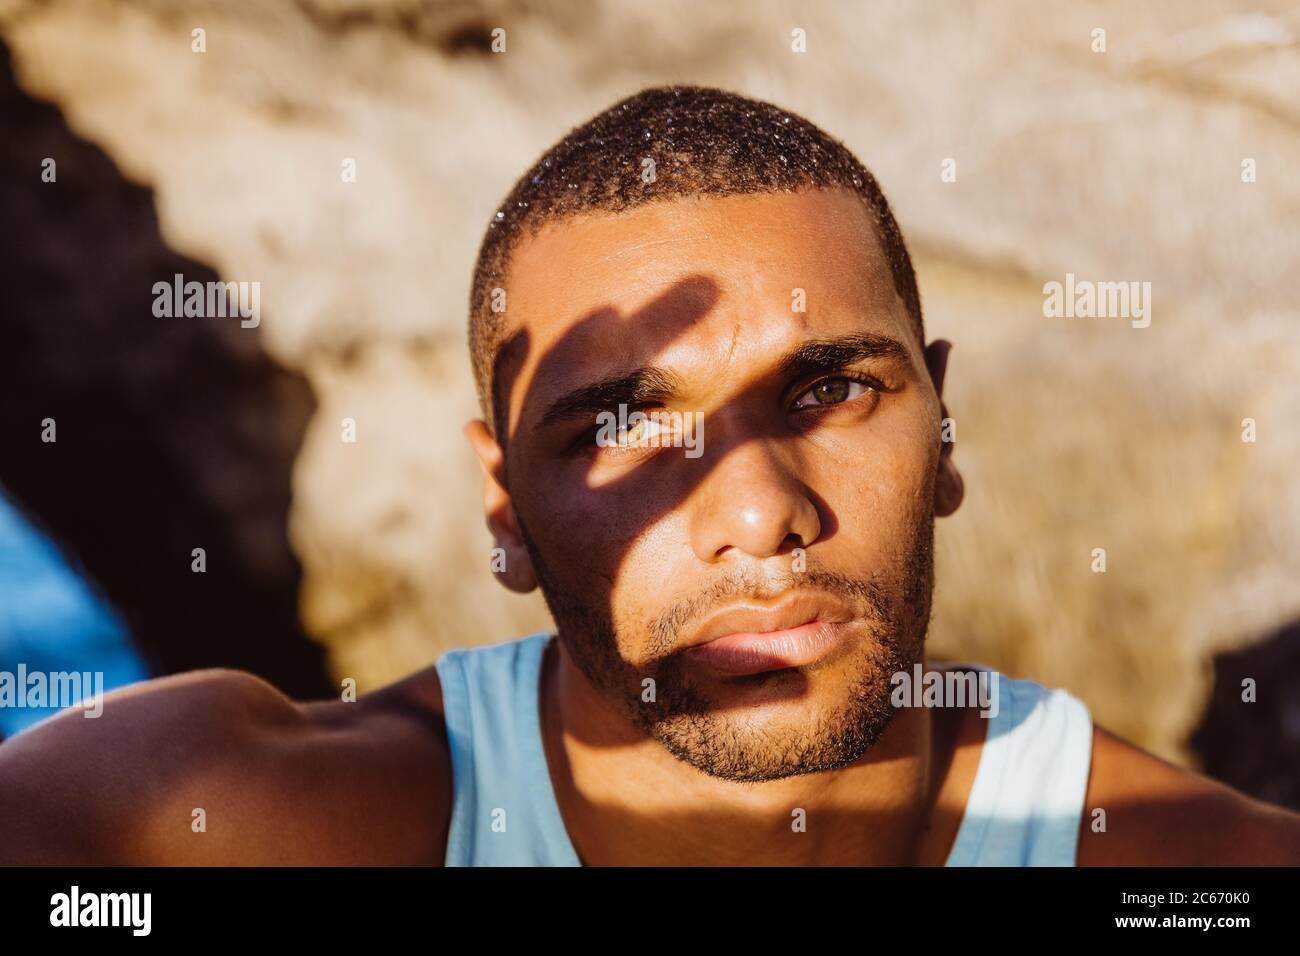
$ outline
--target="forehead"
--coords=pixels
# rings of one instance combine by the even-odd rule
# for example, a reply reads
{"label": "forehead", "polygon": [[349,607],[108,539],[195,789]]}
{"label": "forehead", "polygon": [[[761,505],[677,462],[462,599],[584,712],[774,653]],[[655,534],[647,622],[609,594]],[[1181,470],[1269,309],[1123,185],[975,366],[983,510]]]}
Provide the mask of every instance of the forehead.
{"label": "forehead", "polygon": [[920,350],[874,227],[861,201],[850,190],[816,190],[798,192],[687,198],[655,203],[617,214],[593,214],[560,220],[523,239],[512,254],[508,282],[510,332],[523,331],[527,350],[501,370],[512,428],[527,390],[531,401],[619,371],[652,364],[674,369],[685,382],[737,372],[809,339],[865,330],[897,338],[920,358]]}

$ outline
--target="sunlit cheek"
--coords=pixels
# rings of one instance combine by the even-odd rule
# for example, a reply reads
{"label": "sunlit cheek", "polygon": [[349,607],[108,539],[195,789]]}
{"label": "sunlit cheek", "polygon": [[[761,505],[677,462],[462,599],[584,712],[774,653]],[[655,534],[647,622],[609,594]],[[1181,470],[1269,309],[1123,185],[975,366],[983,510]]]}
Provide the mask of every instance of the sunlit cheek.
{"label": "sunlit cheek", "polygon": [[923,405],[910,403],[891,409],[891,413],[874,421],[867,435],[868,447],[863,450],[863,459],[871,463],[873,472],[884,494],[899,499],[909,499],[926,486],[937,461],[938,435],[931,433],[930,420]]}
{"label": "sunlit cheek", "polygon": [[833,552],[845,552],[846,560],[861,561],[865,567],[877,566],[888,558],[899,541],[910,533],[932,492],[933,455],[915,442],[897,442],[895,432],[889,441],[873,441],[856,444],[851,454],[837,454],[824,462],[817,479],[809,484],[823,500],[825,508],[835,517],[839,529],[836,537],[827,541]]}

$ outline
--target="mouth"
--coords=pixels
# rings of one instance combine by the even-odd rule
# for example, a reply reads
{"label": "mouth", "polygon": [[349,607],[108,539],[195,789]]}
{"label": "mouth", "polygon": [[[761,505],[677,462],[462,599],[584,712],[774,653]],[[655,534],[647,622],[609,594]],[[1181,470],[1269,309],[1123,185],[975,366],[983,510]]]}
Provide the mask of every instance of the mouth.
{"label": "mouth", "polygon": [[751,605],[732,608],[710,617],[694,636],[686,652],[689,659],[723,674],[737,676],[811,665],[834,653],[850,636],[851,611],[836,601],[800,596],[774,607]]}

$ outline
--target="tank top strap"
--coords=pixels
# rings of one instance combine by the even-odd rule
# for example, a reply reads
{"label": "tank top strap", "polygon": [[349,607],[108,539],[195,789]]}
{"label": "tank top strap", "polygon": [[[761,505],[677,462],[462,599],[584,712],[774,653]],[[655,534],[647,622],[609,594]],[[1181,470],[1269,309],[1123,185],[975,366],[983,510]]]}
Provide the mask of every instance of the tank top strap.
{"label": "tank top strap", "polygon": [[959,830],[946,866],[1074,866],[1092,755],[1093,723],[1086,704],[1063,689],[1049,689],[1034,681],[1010,678],[986,667],[972,667],[996,676],[997,712],[990,715],[981,757]]}
{"label": "tank top strap", "polygon": [[555,796],[542,743],[539,704],[539,684],[543,654],[552,634],[542,632],[499,644],[446,651],[437,661],[453,775],[453,801],[445,862],[449,866],[577,866],[581,863],[567,835]]}

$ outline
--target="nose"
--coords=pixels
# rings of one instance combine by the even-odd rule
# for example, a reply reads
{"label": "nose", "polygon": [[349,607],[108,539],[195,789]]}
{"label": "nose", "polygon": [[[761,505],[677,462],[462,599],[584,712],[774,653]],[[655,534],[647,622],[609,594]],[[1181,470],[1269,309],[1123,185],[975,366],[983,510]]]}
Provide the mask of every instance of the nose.
{"label": "nose", "polygon": [[810,546],[821,534],[821,523],[813,497],[799,477],[797,463],[774,441],[752,439],[727,450],[706,479],[691,518],[691,541],[694,552],[703,562],[716,562],[733,549],[761,560],[781,553],[790,538],[789,548]]}

